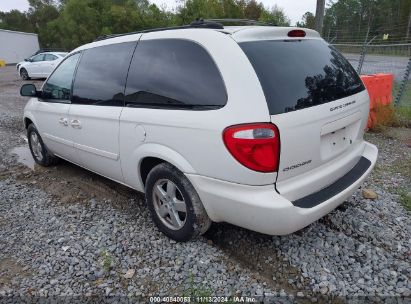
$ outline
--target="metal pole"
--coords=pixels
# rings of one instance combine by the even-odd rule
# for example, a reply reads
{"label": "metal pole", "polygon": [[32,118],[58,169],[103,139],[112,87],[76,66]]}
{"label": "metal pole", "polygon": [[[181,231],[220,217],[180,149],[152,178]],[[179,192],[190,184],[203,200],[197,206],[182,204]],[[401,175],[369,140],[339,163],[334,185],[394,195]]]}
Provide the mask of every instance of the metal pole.
{"label": "metal pole", "polygon": [[360,74],[362,70],[362,67],[364,62],[367,49],[367,47],[379,36],[377,35],[376,35],[368,42],[364,44],[362,52],[360,59],[359,65],[357,70],[358,74]]}
{"label": "metal pole", "polygon": [[325,0],[317,0],[316,14],[315,19],[315,30],[321,34],[319,35],[322,35],[322,31],[324,15],[325,5]]}
{"label": "metal pole", "polygon": [[410,35],[411,29],[411,6],[410,8],[409,17],[407,29],[406,34],[406,40],[407,44],[409,42],[408,40]]}
{"label": "metal pole", "polygon": [[363,47],[361,53],[359,61],[359,64],[357,70],[358,74],[360,74],[362,69],[363,64],[365,57],[365,55],[367,47],[369,34],[370,30],[370,26],[368,26],[366,37],[364,41]]}
{"label": "metal pole", "polygon": [[359,64],[357,70],[358,74],[360,74],[362,69],[362,67],[365,57],[367,46],[369,34],[370,33],[371,23],[372,18],[370,14],[368,21],[368,24],[366,36],[363,47],[360,57]]}
{"label": "metal pole", "polygon": [[405,89],[408,84],[409,77],[411,70],[411,58],[409,58],[408,64],[406,70],[404,74],[404,77],[399,90],[395,103],[396,107],[400,102],[403,96]]}

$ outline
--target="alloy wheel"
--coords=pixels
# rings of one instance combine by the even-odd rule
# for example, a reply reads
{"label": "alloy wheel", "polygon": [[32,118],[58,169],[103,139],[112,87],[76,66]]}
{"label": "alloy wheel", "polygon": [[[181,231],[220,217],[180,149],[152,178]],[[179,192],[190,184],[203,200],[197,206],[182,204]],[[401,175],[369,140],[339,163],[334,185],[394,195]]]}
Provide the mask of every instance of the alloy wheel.
{"label": "alloy wheel", "polygon": [[43,160],[43,156],[42,147],[40,140],[38,136],[35,132],[32,132],[30,135],[30,143],[31,149],[35,158],[40,162]]}
{"label": "alloy wheel", "polygon": [[24,68],[22,71],[21,69],[21,76],[23,80],[27,80],[29,78],[28,73]]}
{"label": "alloy wheel", "polygon": [[186,221],[187,215],[187,206],[183,196],[180,190],[175,183],[170,180],[166,179],[160,179],[155,183],[153,191],[153,198],[154,208],[157,215],[163,224],[169,228],[173,230],[177,230],[181,229],[184,225]]}

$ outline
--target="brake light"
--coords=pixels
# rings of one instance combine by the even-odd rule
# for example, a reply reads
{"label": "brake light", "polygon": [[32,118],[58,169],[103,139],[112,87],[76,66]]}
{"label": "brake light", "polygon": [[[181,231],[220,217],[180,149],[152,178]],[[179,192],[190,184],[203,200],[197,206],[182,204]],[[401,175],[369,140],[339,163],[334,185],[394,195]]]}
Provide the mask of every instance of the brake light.
{"label": "brake light", "polygon": [[280,143],[279,132],[276,126],[270,123],[257,123],[253,124],[236,125],[226,128],[223,133],[223,140],[228,150],[236,160],[246,167],[253,170],[261,172],[274,172],[278,171],[279,156],[280,150]]}
{"label": "brake light", "polygon": [[288,36],[291,37],[304,37],[306,36],[306,32],[303,30],[292,30],[288,32]]}

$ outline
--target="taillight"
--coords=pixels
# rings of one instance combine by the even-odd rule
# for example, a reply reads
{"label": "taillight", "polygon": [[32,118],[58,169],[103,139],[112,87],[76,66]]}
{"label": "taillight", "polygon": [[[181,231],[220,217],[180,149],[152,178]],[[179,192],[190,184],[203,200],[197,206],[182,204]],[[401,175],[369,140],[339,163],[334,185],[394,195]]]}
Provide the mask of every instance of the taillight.
{"label": "taillight", "polygon": [[278,168],[280,148],[280,143],[279,132],[276,126],[270,123],[255,123],[253,124],[249,124],[237,125],[226,128],[223,133],[223,139],[227,148],[234,158],[247,168],[261,172],[276,172]]}
{"label": "taillight", "polygon": [[292,30],[288,32],[288,36],[291,37],[301,37],[301,38],[306,36],[306,32],[303,30]]}

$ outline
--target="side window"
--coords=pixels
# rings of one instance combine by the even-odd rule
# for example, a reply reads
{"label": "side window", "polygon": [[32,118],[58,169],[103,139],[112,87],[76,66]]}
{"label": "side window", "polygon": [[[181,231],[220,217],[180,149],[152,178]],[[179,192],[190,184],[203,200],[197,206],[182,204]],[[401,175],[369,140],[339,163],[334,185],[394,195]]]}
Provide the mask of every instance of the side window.
{"label": "side window", "polygon": [[32,62],[39,62],[44,60],[44,54],[41,54],[37,55],[33,57],[32,58]]}
{"label": "side window", "polygon": [[67,58],[62,62],[48,79],[43,88],[43,98],[45,99],[58,100],[64,102],[69,102],[70,98],[74,72],[81,53],[77,53]]}
{"label": "side window", "polygon": [[122,43],[102,46],[85,50],[80,61],[79,66],[77,70],[73,87],[72,105],[73,104],[108,106],[123,106],[124,102],[124,92],[128,69],[137,42]]}
{"label": "side window", "polygon": [[44,58],[44,61],[53,61],[57,59],[57,56],[56,56],[52,54],[46,54]]}
{"label": "side window", "polygon": [[198,44],[192,41],[177,39],[141,40],[137,47],[131,64],[127,82],[125,102],[127,106],[187,109],[193,108],[200,109],[220,108],[227,103],[227,95],[224,83],[216,65],[206,50]]}

